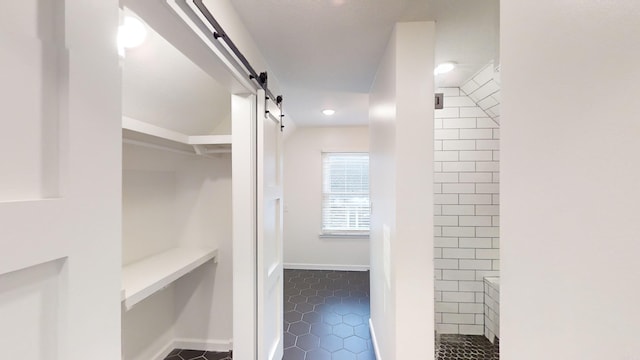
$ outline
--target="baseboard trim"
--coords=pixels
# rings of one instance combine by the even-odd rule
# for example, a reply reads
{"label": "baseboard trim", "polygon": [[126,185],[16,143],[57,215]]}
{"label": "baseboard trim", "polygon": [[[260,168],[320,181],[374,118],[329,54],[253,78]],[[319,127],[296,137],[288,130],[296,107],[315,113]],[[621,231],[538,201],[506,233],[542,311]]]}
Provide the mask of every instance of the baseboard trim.
{"label": "baseboard trim", "polygon": [[191,339],[173,339],[157,353],[151,358],[154,360],[163,360],[175,349],[187,349],[220,352],[227,352],[232,350],[232,340],[213,340]]}
{"label": "baseboard trim", "polygon": [[175,348],[174,343],[176,342],[172,340],[164,347],[154,356],[151,358],[154,360],[164,360],[171,352]]}
{"label": "baseboard trim", "polygon": [[370,269],[369,265],[349,265],[327,264],[313,264],[291,263],[285,263],[283,267],[286,269],[299,270],[324,270],[347,271],[367,271]]}
{"label": "baseboard trim", "polygon": [[375,356],[377,360],[382,360],[378,344],[377,338],[372,321],[373,320],[369,319],[369,327],[371,335],[371,337],[374,349]]}
{"label": "baseboard trim", "polygon": [[191,349],[207,351],[226,352],[232,350],[232,346],[233,344],[232,339],[225,340],[213,339],[187,339],[183,338],[174,340],[175,348],[186,349]]}

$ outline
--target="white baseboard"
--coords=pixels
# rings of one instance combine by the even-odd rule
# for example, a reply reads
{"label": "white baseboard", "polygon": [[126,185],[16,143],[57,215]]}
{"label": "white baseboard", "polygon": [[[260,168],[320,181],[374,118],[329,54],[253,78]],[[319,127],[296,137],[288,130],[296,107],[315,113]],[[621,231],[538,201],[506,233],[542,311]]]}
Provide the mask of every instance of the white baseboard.
{"label": "white baseboard", "polygon": [[227,352],[232,350],[232,340],[213,340],[191,339],[173,339],[155,355],[151,358],[154,360],[163,360],[175,349],[187,349],[220,352]]}
{"label": "white baseboard", "polygon": [[156,355],[152,357],[152,360],[164,360],[171,352],[175,348],[174,343],[174,341],[170,341],[167,345],[160,350]]}
{"label": "white baseboard", "polygon": [[382,360],[378,344],[377,337],[375,333],[374,327],[371,319],[369,319],[369,327],[372,341],[374,349],[375,356],[377,360]]}
{"label": "white baseboard", "polygon": [[285,263],[284,266],[285,269],[306,270],[324,270],[347,271],[368,271],[371,267],[368,265],[349,265],[327,264],[312,264],[290,263]]}
{"label": "white baseboard", "polygon": [[175,348],[186,349],[191,349],[207,351],[222,352],[226,352],[232,350],[232,339],[225,340],[213,339],[183,339],[175,339],[174,342]]}

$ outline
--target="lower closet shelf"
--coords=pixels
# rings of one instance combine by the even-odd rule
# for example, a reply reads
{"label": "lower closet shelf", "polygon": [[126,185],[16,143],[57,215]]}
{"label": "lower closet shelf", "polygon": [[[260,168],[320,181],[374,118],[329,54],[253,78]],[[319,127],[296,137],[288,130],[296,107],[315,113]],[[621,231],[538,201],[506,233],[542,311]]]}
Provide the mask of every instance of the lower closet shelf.
{"label": "lower closet shelf", "polygon": [[217,256],[217,249],[181,248],[174,248],[169,250],[125,266],[122,271],[122,284],[121,299],[127,311],[131,309],[134,305],[162,289],[183,276]]}

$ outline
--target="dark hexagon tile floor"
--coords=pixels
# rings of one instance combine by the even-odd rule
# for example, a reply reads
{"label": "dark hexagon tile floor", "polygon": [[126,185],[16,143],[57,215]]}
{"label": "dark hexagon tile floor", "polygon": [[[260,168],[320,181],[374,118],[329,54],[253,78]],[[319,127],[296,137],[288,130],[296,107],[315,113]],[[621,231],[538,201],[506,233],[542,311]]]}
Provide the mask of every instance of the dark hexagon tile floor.
{"label": "dark hexagon tile floor", "polygon": [[499,360],[499,341],[497,338],[494,345],[483,336],[467,335],[441,335],[436,344],[436,360]]}
{"label": "dark hexagon tile floor", "polygon": [[284,360],[375,360],[375,357],[368,326],[370,312],[369,299],[369,272],[302,270],[284,270],[284,311]]}
{"label": "dark hexagon tile floor", "polygon": [[232,360],[231,353],[227,352],[210,352],[197,350],[179,349],[174,349],[164,360]]}
{"label": "dark hexagon tile floor", "polygon": [[[370,314],[369,297],[369,272],[284,270],[285,289],[284,314],[284,360],[375,360],[368,324]],[[436,360],[499,360],[499,339],[492,345],[484,336],[456,335],[440,335],[436,343]],[[164,360],[232,360],[232,354],[180,349],[176,349]]]}

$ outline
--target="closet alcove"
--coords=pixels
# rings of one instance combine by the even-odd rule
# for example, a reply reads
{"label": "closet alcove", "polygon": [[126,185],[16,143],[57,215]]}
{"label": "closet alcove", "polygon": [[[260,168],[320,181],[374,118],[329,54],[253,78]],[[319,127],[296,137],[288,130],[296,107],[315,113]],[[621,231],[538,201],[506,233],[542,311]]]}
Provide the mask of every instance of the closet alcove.
{"label": "closet alcove", "polygon": [[[227,90],[146,24],[147,37],[139,47],[127,49],[122,60],[122,128],[123,132],[122,207],[123,211],[122,256],[122,354],[124,360],[162,359],[174,348],[188,348],[225,351],[230,349],[232,333],[232,280],[231,247],[232,226],[231,165],[231,95]],[[125,8],[124,16],[138,16]]]}

